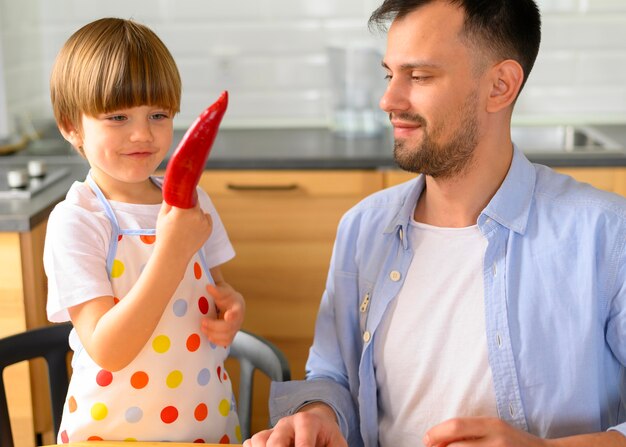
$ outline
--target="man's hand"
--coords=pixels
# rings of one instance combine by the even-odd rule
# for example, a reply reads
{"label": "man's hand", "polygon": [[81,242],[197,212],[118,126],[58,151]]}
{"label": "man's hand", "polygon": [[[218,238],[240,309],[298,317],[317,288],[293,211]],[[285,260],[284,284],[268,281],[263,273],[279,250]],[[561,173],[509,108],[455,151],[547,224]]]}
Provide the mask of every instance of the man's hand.
{"label": "man's hand", "polygon": [[219,346],[227,346],[231,344],[237,332],[241,327],[243,322],[245,309],[245,303],[241,294],[235,290],[227,282],[217,282],[215,286],[211,285],[207,285],[206,290],[213,298],[217,312],[217,317],[203,317],[201,324],[201,330],[211,342]]}
{"label": "man's hand", "polygon": [[430,429],[424,437],[423,444],[427,447],[491,447],[496,446],[509,447],[601,447],[621,447],[626,446],[626,438],[617,432],[596,433],[549,440],[539,438],[528,433],[514,428],[502,420],[495,418],[459,418],[446,421]]}
{"label": "man's hand", "polygon": [[304,447],[323,447],[327,446],[338,447],[348,447],[342,435],[333,410],[327,404],[316,402],[303,407],[297,414],[280,419],[274,428],[257,433],[250,439],[244,442],[243,447],[289,447],[293,446]]}

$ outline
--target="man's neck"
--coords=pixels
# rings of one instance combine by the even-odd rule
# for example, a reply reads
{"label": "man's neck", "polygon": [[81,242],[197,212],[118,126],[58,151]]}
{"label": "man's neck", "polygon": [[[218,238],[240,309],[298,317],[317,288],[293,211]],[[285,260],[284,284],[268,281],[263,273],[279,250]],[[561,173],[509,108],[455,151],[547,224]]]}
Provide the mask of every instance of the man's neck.
{"label": "man's neck", "polygon": [[459,228],[475,225],[480,214],[495,194],[505,178],[510,166],[512,158],[512,144],[507,137],[506,141],[487,147],[476,147],[471,165],[463,172],[452,177],[443,179],[426,176],[426,183],[425,188],[417,202],[414,217],[416,221],[440,227]]}

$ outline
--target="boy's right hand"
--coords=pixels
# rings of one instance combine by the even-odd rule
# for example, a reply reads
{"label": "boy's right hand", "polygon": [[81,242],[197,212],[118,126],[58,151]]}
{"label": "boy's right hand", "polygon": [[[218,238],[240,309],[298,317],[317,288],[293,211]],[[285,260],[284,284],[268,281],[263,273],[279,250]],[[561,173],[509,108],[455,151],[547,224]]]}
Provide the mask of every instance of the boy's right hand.
{"label": "boy's right hand", "polygon": [[212,220],[211,216],[203,211],[198,202],[193,208],[185,209],[174,207],[163,201],[157,220],[156,229],[156,242],[155,249],[164,252],[167,256],[180,259],[186,263],[190,260],[194,253],[198,251],[206,241],[212,232]]}

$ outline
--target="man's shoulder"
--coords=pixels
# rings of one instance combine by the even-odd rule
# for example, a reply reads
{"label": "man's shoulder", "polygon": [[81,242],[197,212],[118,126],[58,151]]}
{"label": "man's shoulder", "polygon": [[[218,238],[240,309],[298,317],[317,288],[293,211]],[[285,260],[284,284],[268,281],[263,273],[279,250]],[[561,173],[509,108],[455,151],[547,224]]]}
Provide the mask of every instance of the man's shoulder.
{"label": "man's shoulder", "polygon": [[540,203],[547,203],[551,205],[561,205],[570,206],[582,209],[595,210],[598,212],[609,212],[626,220],[626,198],[618,194],[611,192],[599,189],[587,183],[579,181],[566,174],[560,173],[541,165],[536,165],[537,178],[536,181],[535,196]]}
{"label": "man's shoulder", "polygon": [[387,210],[393,212],[403,205],[412,192],[416,187],[417,177],[406,182],[383,189],[372,194],[363,199],[348,211],[348,213],[357,213],[366,212],[369,210]]}

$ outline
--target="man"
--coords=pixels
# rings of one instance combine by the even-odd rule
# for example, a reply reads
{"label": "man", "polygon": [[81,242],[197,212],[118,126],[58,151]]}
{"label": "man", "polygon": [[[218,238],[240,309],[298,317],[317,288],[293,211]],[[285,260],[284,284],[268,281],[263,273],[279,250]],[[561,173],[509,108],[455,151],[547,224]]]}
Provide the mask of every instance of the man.
{"label": "man", "polygon": [[431,447],[544,446],[626,446],[625,378],[626,352],[626,200],[530,163],[510,139],[512,107],[534,63],[540,42],[540,16],[533,0],[386,0],[369,20],[379,24],[391,19],[383,66],[390,82],[380,104],[389,115],[394,131],[396,160],[403,169],[424,174],[412,181],[372,195],[347,213],[340,224],[308,363],[306,381],[274,384],[271,406],[275,428],[255,435],[245,446],[426,446]]}

